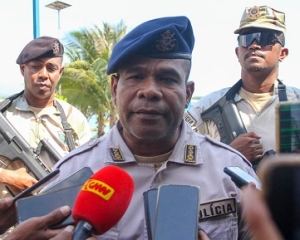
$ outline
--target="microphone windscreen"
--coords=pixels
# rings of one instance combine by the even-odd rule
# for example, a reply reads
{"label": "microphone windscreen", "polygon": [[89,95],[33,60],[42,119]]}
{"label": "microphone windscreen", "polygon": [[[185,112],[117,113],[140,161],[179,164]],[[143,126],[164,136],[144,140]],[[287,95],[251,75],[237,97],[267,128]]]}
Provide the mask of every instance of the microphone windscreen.
{"label": "microphone windscreen", "polygon": [[73,218],[77,224],[81,220],[82,220],[87,222],[93,226],[93,234],[100,235],[104,233],[114,226],[122,217],[126,211],[128,207],[132,197],[134,189],[134,182],[130,175],[127,172],[120,168],[115,166],[105,166],[89,178],[82,187],[76,199],[72,213]]}

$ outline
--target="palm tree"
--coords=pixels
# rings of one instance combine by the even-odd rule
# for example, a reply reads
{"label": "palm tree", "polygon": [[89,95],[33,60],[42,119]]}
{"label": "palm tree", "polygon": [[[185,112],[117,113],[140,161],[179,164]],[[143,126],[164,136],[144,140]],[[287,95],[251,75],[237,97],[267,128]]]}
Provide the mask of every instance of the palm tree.
{"label": "palm tree", "polygon": [[104,121],[109,120],[111,128],[117,120],[117,114],[115,106],[111,99],[110,85],[109,76],[106,75],[107,64],[114,46],[126,33],[126,27],[122,21],[114,27],[106,23],[103,23],[103,31],[97,25],[92,29],[84,28],[80,30],[67,33],[63,41],[65,43],[66,55],[70,61],[66,66],[58,87],[62,95],[67,98],[69,103],[79,108],[88,117],[92,115],[97,115],[98,129],[98,136],[104,135]]}

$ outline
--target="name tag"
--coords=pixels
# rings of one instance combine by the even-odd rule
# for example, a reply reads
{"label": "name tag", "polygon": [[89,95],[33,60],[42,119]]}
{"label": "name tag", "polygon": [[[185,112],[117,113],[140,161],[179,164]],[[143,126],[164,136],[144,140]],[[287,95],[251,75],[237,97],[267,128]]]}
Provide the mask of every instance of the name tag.
{"label": "name tag", "polygon": [[236,211],[236,202],[235,198],[227,198],[229,199],[224,199],[208,202],[200,204],[200,207],[199,220],[207,219],[208,218],[217,217],[222,215],[226,215],[231,213],[235,213]]}
{"label": "name tag", "polygon": [[194,127],[195,126],[197,122],[189,113],[190,112],[185,112],[184,117],[185,121],[189,123],[191,126],[192,127]]}

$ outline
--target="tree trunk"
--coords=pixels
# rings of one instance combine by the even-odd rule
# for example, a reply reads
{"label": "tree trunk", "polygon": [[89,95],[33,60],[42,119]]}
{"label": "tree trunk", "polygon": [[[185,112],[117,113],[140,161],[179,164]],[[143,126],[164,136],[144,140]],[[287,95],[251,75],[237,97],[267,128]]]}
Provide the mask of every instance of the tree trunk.
{"label": "tree trunk", "polygon": [[97,136],[100,137],[104,135],[105,134],[104,129],[104,123],[103,114],[100,112],[99,111],[97,119],[98,123],[98,132]]}
{"label": "tree trunk", "polygon": [[110,109],[111,109],[109,118],[110,124],[110,128],[112,128],[115,124],[118,119],[118,116],[117,109],[114,103],[113,102],[112,100],[110,103]]}

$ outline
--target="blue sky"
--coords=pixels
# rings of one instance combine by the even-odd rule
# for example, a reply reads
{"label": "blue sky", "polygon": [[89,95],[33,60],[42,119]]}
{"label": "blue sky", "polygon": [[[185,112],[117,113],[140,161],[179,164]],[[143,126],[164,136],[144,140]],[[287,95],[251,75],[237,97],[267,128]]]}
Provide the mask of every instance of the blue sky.
{"label": "blue sky", "polygon": [[[235,55],[236,35],[232,33],[239,25],[239,21],[246,6],[267,5],[286,13],[286,23],[287,27],[286,44],[290,51],[288,58],[280,66],[279,78],[288,85],[292,85],[300,88],[300,82],[297,69],[300,65],[300,46],[299,42],[300,0],[270,0],[266,1],[240,0],[213,0],[205,1],[187,0],[183,1],[159,0],[144,1],[138,0],[116,0],[110,1],[88,0],[62,0],[72,6],[60,11],[60,31],[58,31],[58,11],[44,7],[55,0],[39,0],[40,24],[40,36],[46,35],[63,38],[64,33],[84,27],[102,26],[103,22],[117,25],[122,19],[130,30],[142,22],[154,18],[166,16],[185,15],[191,19],[196,39],[193,55],[193,65],[190,79],[196,82],[195,96],[202,96],[218,89],[232,85],[240,78],[240,66]],[[23,79],[20,73],[19,68],[15,61],[23,47],[33,38],[33,23],[32,0],[0,0],[1,13],[0,18],[0,28],[2,33],[1,42],[2,49],[0,56],[1,77],[0,82],[0,96],[15,93],[23,89]]]}

